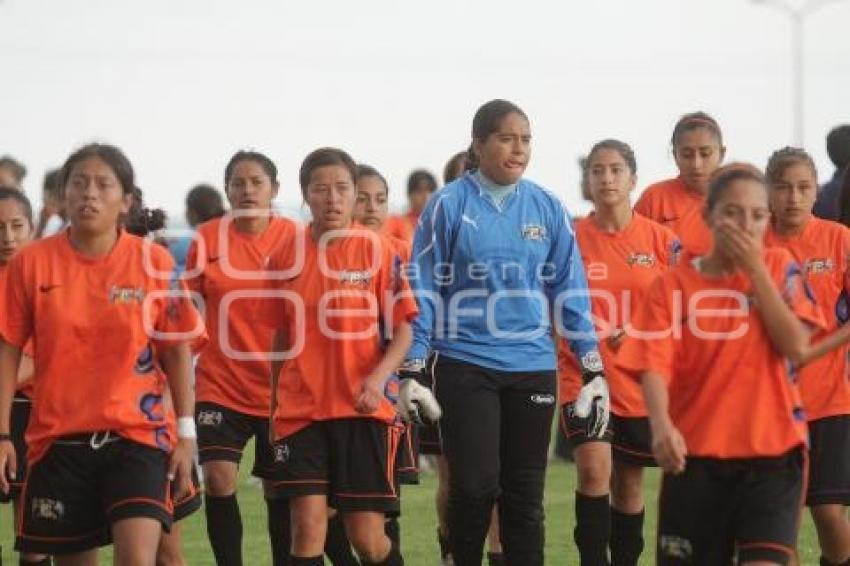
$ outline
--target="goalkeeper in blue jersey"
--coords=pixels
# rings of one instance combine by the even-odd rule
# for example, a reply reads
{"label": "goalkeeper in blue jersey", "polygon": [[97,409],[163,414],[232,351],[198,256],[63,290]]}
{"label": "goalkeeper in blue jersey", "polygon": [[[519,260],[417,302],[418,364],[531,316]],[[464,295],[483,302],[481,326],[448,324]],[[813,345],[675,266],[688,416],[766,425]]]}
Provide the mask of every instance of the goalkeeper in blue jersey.
{"label": "goalkeeper in blue jersey", "polygon": [[[608,391],[597,348],[583,265],[567,213],[555,196],[522,176],[531,154],[529,119],[519,107],[502,99],[484,103],[473,118],[470,158],[472,170],[434,194],[418,222],[409,275],[421,313],[414,323],[414,342],[400,377],[431,385],[442,408],[441,431],[450,474],[448,525],[451,550],[456,566],[480,565],[491,509],[498,499],[501,537],[507,564],[528,566],[543,565],[544,530],[542,501],[552,418],[556,405],[556,360],[552,338],[553,324],[558,335],[567,339],[582,368],[584,384],[579,397],[590,435],[604,435],[608,419]],[[428,405],[418,405],[427,414]]]}

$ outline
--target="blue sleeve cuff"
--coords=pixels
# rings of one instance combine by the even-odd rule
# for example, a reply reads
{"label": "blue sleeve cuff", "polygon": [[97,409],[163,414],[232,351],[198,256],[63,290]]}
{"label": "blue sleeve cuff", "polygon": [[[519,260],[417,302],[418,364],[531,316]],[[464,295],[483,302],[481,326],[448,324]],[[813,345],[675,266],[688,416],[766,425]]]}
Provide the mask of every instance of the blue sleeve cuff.
{"label": "blue sleeve cuff", "polygon": [[414,342],[407,354],[406,359],[407,360],[423,359],[427,358],[428,352],[428,348],[422,344],[415,341]]}

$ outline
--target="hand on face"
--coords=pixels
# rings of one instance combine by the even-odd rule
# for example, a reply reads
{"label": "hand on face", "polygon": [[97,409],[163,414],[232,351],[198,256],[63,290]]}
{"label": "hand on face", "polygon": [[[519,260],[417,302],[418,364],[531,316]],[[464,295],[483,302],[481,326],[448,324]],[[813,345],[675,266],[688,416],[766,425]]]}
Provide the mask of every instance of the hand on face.
{"label": "hand on face", "polygon": [[714,232],[715,244],[720,252],[737,266],[748,272],[755,271],[762,263],[762,247],[760,241],[731,221],[724,220],[717,224]]}

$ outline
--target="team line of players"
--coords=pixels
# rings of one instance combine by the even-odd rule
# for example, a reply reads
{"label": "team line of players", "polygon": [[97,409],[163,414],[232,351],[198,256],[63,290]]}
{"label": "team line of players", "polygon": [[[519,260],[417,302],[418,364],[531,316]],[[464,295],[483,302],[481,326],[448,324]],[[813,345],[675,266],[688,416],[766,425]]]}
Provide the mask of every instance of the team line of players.
{"label": "team line of players", "polygon": [[[61,170],[68,229],[23,247],[33,223],[29,202],[18,192],[0,189],[3,307],[0,327],[0,485],[18,501],[16,545],[28,563],[94,564],[98,547],[113,542],[117,564],[149,564],[174,550],[173,522],[201,505],[191,462],[196,443],[204,475],[206,524],[217,564],[241,564],[241,519],[236,497],[237,468],[248,440],[256,439],[253,475],[262,478],[274,564],[323,564],[403,564],[398,524],[400,481],[414,481],[418,431],[424,452],[440,452],[439,530],[443,559],[460,566],[481,564],[486,533],[491,532],[490,563],[542,565],[544,534],[542,500],[552,418],[560,400],[562,428],[575,446],[578,481],[574,538],[583,564],[636,564],[643,549],[643,467],[663,467],[657,549],[660,564],[788,564],[794,557],[802,499],[812,508],[825,565],[850,562],[850,529],[844,508],[850,497],[850,394],[847,384],[847,228],[811,216],[818,184],[813,161],[803,150],[788,148],[773,153],[764,174],[749,164],[720,165],[725,151],[719,125],[705,113],[686,114],[676,125],[671,142],[681,175],[648,188],[632,210],[637,164],[630,146],[613,139],[597,143],[586,156],[583,189],[595,212],[573,224],[557,197],[522,176],[532,153],[529,117],[513,103],[497,99],[482,106],[473,118],[471,148],[452,162],[466,169],[407,216],[387,221],[387,184],[378,172],[334,148],[317,149],[303,161],[298,180],[313,221],[303,227],[270,212],[279,187],[275,164],[258,152],[237,152],[225,168],[225,188],[234,214],[200,224],[180,278],[167,251],[128,232],[133,218],[151,229],[129,161],[117,147],[93,144],[72,153]],[[465,312],[486,312],[488,295],[505,294],[492,316],[446,316],[451,297],[469,291]],[[569,340],[532,331],[556,317]],[[267,352],[298,352],[281,360],[231,354]],[[242,277],[235,273],[287,273],[285,277]],[[410,425],[422,418],[439,418],[439,427]],[[457,268],[447,281],[435,267],[448,264]],[[609,306],[629,295],[628,312]],[[191,383],[193,352],[197,353],[194,398]],[[417,266],[418,277],[405,277],[407,262]],[[203,318],[189,298],[203,298]],[[544,278],[535,266],[552,266]]]}

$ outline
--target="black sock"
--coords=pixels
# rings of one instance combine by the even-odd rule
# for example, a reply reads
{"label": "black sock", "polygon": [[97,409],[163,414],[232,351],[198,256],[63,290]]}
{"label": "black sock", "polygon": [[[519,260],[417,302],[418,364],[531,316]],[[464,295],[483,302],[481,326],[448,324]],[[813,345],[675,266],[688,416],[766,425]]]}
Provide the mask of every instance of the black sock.
{"label": "black sock", "polygon": [[272,553],[272,562],[273,566],[288,566],[288,560],[291,544],[291,520],[289,506],[289,500],[284,498],[278,499],[266,499],[267,513],[267,525]]}
{"label": "black sock", "polygon": [[389,516],[385,522],[385,533],[396,545],[400,547],[401,538],[400,537],[400,524],[397,516]]}
{"label": "black sock", "polygon": [[389,554],[383,561],[377,562],[370,562],[361,558],[362,566],[403,566],[404,562],[400,552],[399,546],[393,541],[391,541],[391,548]]}
{"label": "black sock", "polygon": [[487,554],[488,562],[489,566],[506,566],[505,555],[501,552],[488,552]]}
{"label": "black sock", "polygon": [[322,555],[311,557],[298,557],[290,555],[288,561],[288,566],[324,566],[324,561]]}
{"label": "black sock", "polygon": [[611,523],[609,495],[594,497],[586,496],[576,492],[575,501],[575,508],[576,526],[574,532],[574,539],[579,550],[581,566],[599,566],[608,564],[607,552],[610,538]]}
{"label": "black sock", "polygon": [[52,566],[52,561],[50,556],[46,556],[46,557],[38,561],[32,561],[26,560],[22,558],[19,559],[19,566]]}
{"label": "black sock", "polygon": [[242,566],[241,546],[243,529],[236,494],[224,497],[205,495],[205,511],[207,522],[207,531],[217,566]]}
{"label": "black sock", "polygon": [[324,549],[325,554],[334,566],[359,566],[359,563],[351,548],[350,542],[347,537],[342,519],[338,512],[333,518],[329,519],[328,523]]}
{"label": "black sock", "polygon": [[612,507],[611,512],[611,536],[610,545],[612,566],[636,566],[644,546],[643,531],[644,511],[634,514],[623,513]]}

